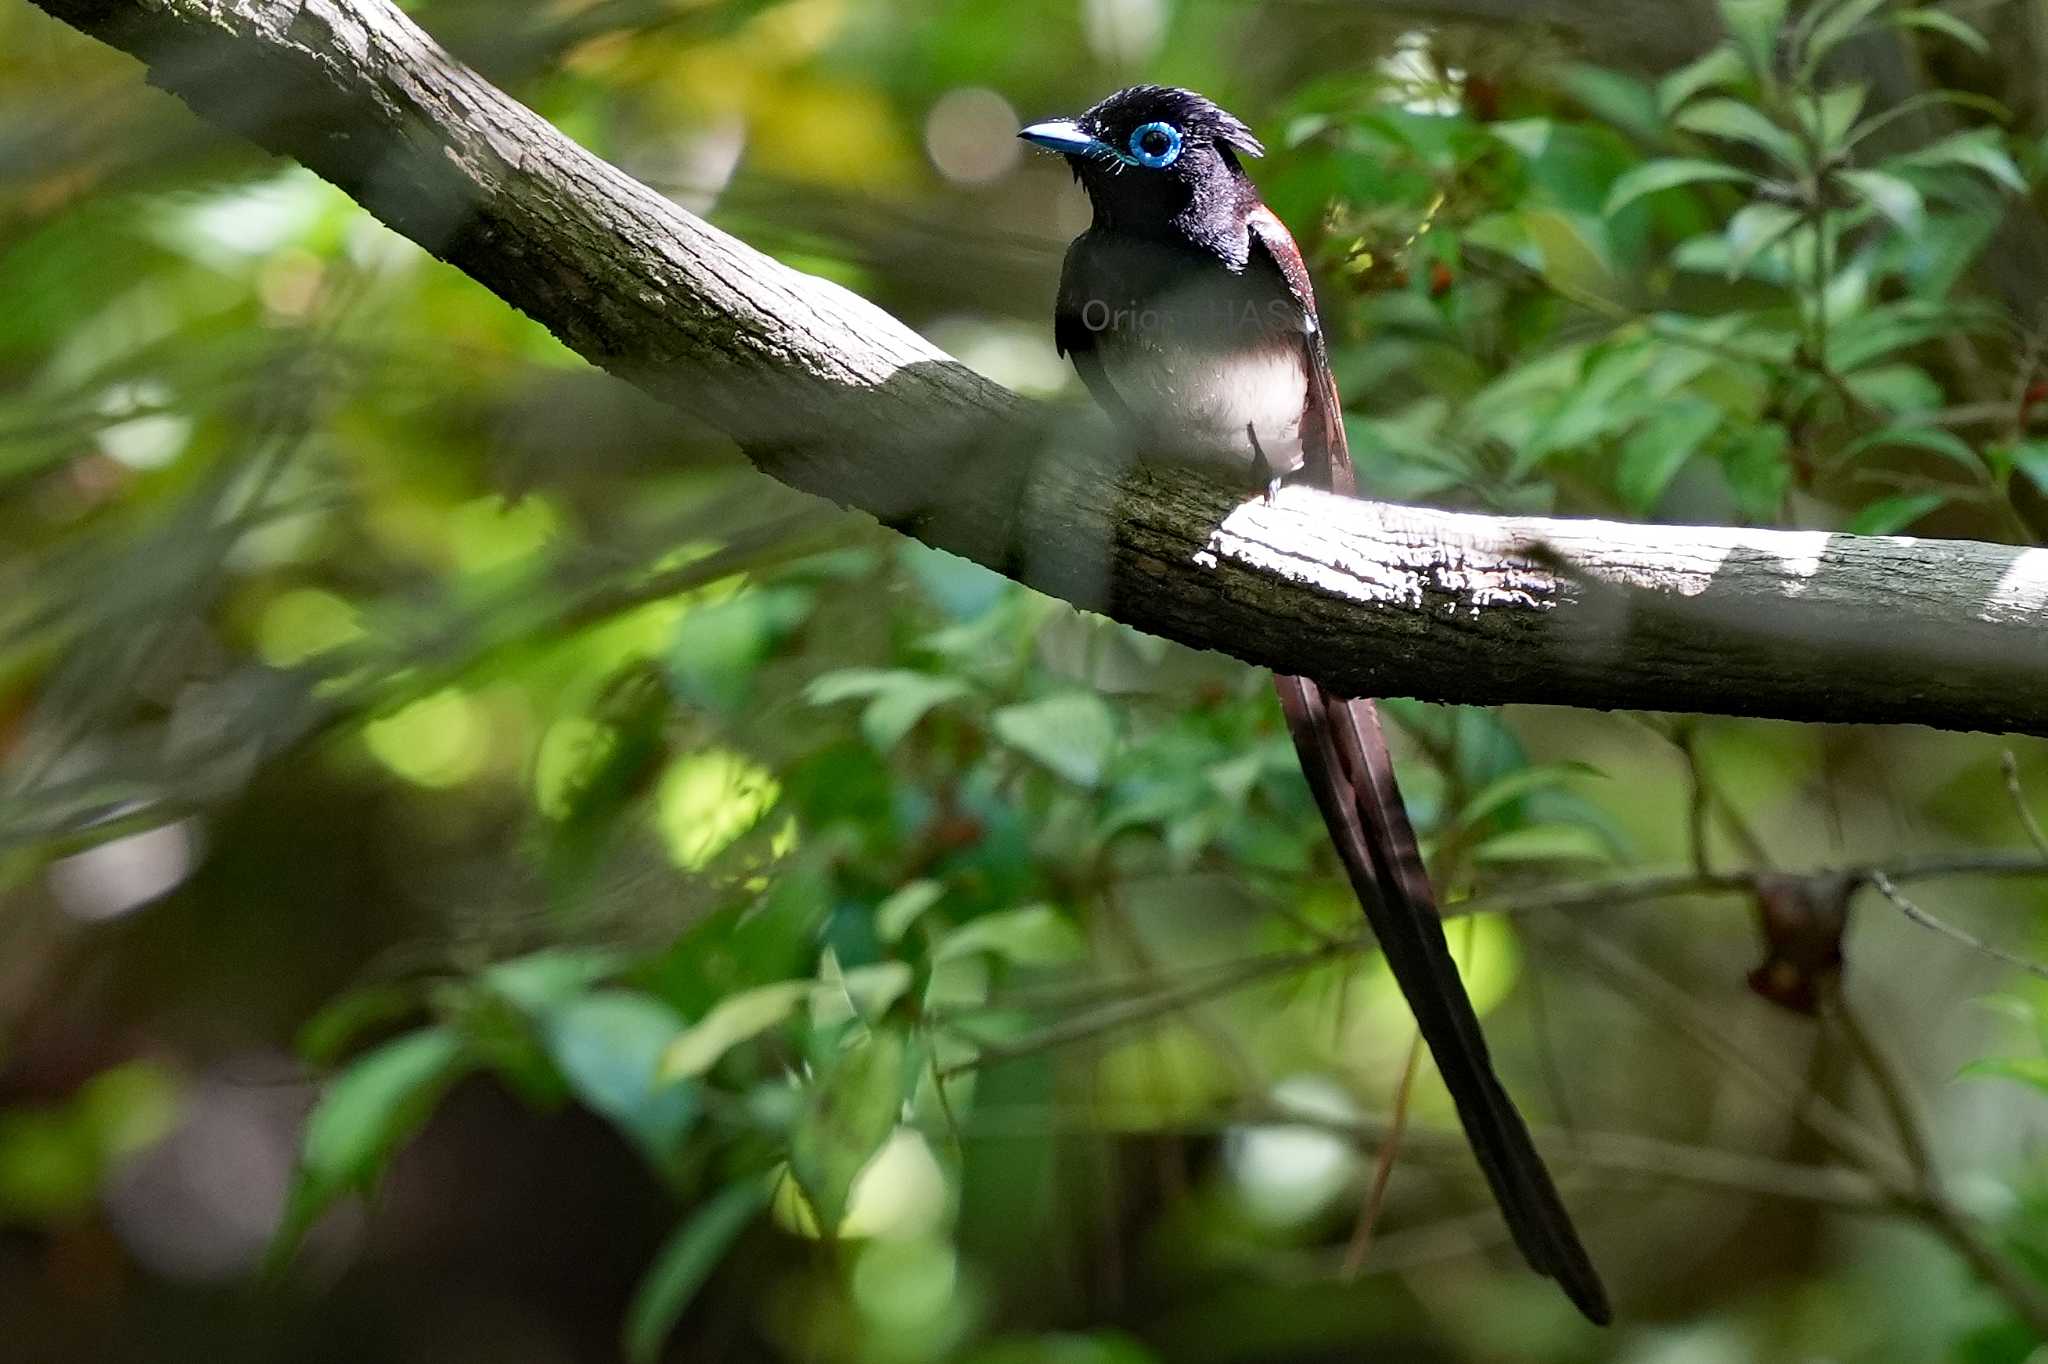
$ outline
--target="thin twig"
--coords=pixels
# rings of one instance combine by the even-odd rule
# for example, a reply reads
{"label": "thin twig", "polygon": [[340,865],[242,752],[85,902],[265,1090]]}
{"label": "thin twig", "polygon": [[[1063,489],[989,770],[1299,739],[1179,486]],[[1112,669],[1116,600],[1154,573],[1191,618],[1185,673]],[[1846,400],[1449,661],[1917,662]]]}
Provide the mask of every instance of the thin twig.
{"label": "thin twig", "polygon": [[2048,860],[2048,838],[2026,799],[2020,781],[2016,756],[2012,750],[2008,749],[2001,754],[2001,764],[2006,790],[2031,844],[2044,860]]}
{"label": "thin twig", "polygon": [[1608,939],[1573,926],[1569,930],[1581,956],[1623,994],[1641,1004],[1758,1093],[1798,1119],[1843,1158],[1899,1191],[1912,1187],[1897,1159],[1850,1116],[1823,1098],[1801,1092],[1783,1077],[1775,1075],[1725,1038],[1723,1026],[1691,996]]}
{"label": "thin twig", "polygon": [[1875,1038],[1845,994],[1836,989],[1828,998],[1828,1017],[1837,1024],[1863,1066],[1893,1122],[1901,1144],[1914,1166],[1916,1182],[1904,1208],[1943,1240],[2041,1337],[2048,1340],[2048,1290],[2021,1265],[1990,1240],[1978,1223],[1953,1204],[1942,1187],[1927,1122],[1914,1099],[1903,1068]]}
{"label": "thin twig", "polygon": [[1930,913],[1902,893],[1887,874],[1881,871],[1872,871],[1868,881],[1907,918],[1913,922],[1949,938],[1978,953],[2041,978],[2048,979],[2048,966],[2027,959],[1990,944]]}
{"label": "thin twig", "polygon": [[1379,1144],[1372,1181],[1357,1218],[1343,1261],[1343,1270],[1345,1278],[1355,1278],[1362,1267],[1372,1242],[1374,1230],[1383,1207],[1396,1157],[1400,1151],[1409,1113],[1409,1101],[1421,1054],[1422,1041],[1419,1031],[1411,1041],[1396,1091],[1389,1125]]}

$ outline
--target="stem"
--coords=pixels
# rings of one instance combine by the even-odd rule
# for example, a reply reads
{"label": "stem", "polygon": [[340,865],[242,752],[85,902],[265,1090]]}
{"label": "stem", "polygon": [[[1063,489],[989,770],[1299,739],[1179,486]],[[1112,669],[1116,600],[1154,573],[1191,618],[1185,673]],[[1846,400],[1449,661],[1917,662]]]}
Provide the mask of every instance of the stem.
{"label": "stem", "polygon": [[2035,1334],[2048,1341],[2048,1289],[1986,1235],[1980,1223],[1952,1203],[1943,1189],[1934,1157],[1928,1125],[1914,1098],[1902,1068],[1871,1033],[1846,995],[1838,990],[1830,996],[1828,1012],[1854,1050],[1883,1102],[1915,1172],[1915,1186],[1900,1206],[1948,1244]]}

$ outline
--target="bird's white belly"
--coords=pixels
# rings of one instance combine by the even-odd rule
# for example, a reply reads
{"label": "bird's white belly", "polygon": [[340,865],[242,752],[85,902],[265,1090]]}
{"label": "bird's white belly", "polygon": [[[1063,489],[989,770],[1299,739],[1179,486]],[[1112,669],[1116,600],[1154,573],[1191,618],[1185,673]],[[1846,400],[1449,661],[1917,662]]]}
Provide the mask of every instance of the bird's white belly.
{"label": "bird's white belly", "polygon": [[1274,473],[1291,472],[1302,464],[1301,427],[1306,403],[1307,373],[1301,346],[1279,337],[1276,344],[1251,347],[1229,354],[1198,351],[1173,352],[1147,347],[1103,348],[1104,374],[1153,443],[1176,456],[1248,466],[1254,459],[1254,444]]}

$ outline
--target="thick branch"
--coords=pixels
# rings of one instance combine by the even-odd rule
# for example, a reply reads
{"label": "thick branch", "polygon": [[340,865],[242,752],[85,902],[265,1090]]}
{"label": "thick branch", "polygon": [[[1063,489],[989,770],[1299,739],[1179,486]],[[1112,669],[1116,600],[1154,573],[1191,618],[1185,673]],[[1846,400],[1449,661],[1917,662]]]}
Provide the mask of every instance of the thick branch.
{"label": "thick branch", "polygon": [[836,286],[790,270],[693,217],[585,151],[449,57],[385,0],[35,0],[46,11],[144,60],[150,77],[208,117],[326,176],[382,219],[542,322],[585,357],[732,435],[767,473],[1139,628],[1360,693],[1480,703],[1535,702],[2048,732],[2048,552],[1972,543],[1456,515],[1286,491],[1274,506],[1251,504],[1182,470],[1124,470],[1099,425],[1067,421],[976,376],[880,310]]}

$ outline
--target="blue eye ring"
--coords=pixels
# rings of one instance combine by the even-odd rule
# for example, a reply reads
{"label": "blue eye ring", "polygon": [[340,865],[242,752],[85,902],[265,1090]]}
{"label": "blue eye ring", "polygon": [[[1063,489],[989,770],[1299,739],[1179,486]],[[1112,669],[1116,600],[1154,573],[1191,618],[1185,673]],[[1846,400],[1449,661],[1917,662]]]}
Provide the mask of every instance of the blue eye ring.
{"label": "blue eye ring", "polygon": [[1180,155],[1182,148],[1182,136],[1170,123],[1155,121],[1140,125],[1132,131],[1127,141],[1131,160],[1136,164],[1150,169],[1162,169],[1172,164]]}

